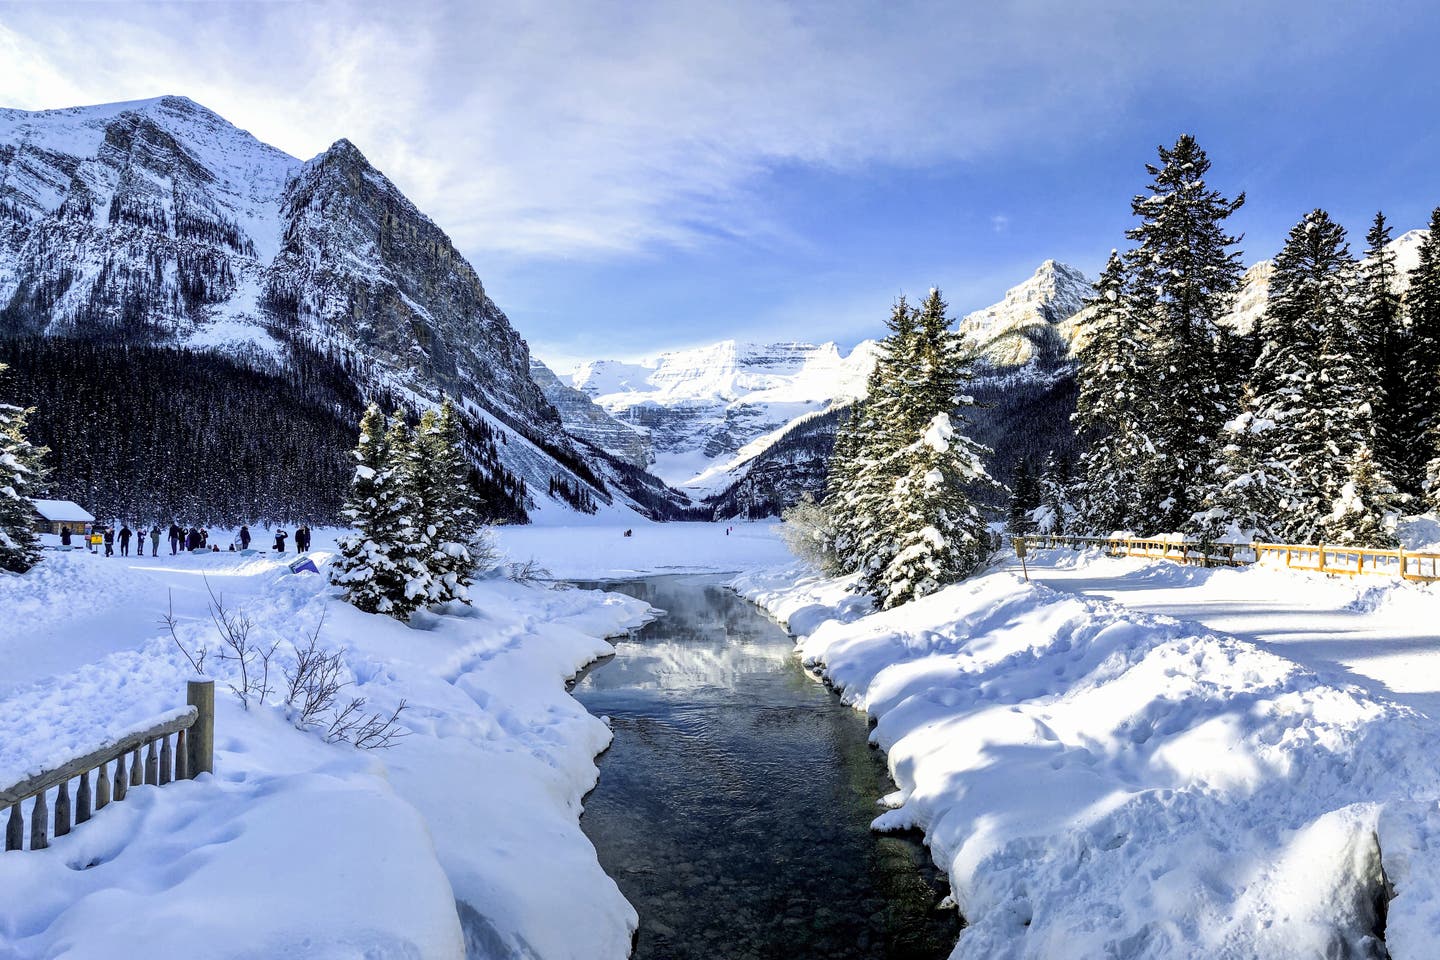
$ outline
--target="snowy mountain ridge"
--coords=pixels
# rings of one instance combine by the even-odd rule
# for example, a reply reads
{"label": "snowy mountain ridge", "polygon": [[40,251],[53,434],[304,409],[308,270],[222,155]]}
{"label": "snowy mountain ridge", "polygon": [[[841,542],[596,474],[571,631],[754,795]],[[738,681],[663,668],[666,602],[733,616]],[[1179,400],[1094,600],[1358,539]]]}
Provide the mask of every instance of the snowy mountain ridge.
{"label": "snowy mountain ridge", "polygon": [[760,438],[782,431],[796,419],[861,397],[875,358],[875,341],[864,341],[845,355],[835,342],[817,344],[786,342],[766,344],[725,340],[708,346],[667,352],[639,362],[599,360],[579,364],[568,376],[569,385],[586,394],[614,419],[646,437],[654,473],[671,484],[699,496],[723,488],[748,459],[765,448]]}
{"label": "snowy mountain ridge", "polygon": [[62,336],[111,342],[186,347],[224,354],[261,369],[291,370],[306,356],[320,355],[343,367],[364,397],[378,391],[424,404],[446,392],[539,447],[499,444],[499,460],[534,492],[559,473],[590,483],[562,429],[559,414],[531,378],[528,347],[447,236],[346,139],[306,162],[291,157],[183,96],[44,111],[0,110],[0,336]]}

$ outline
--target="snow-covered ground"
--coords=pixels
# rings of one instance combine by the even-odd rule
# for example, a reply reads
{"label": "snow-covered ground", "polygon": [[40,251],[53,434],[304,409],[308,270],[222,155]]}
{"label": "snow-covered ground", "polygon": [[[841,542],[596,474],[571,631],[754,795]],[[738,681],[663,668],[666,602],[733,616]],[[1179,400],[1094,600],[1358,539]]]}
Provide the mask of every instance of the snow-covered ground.
{"label": "snow-covered ground", "polygon": [[[535,559],[552,577],[564,579],[611,579],[658,573],[733,573],[787,562],[789,554],[777,535],[775,522],[653,523],[639,519],[623,525],[603,521],[586,523],[584,517],[579,525],[537,525],[498,527],[496,537],[503,551],[515,560]],[[627,528],[633,532],[630,537],[623,536]]]}
{"label": "snow-covered ground", "polygon": [[1011,563],[894,611],[876,613],[837,582],[793,566],[742,576],[735,585],[799,634],[798,652],[836,685],[848,702],[876,717],[875,740],[886,749],[898,788],[876,825],[922,828],[968,922],[954,957],[1364,957],[1384,955],[1374,939],[1383,868],[1395,891],[1385,930],[1388,949],[1398,958],[1430,957],[1440,934],[1440,772],[1433,760],[1440,672],[1440,593],[1433,587],[1366,578],[1353,581],[1263,569],[1200,571],[1167,564],[1054,551],[1034,557],[1028,585]]}
{"label": "snow-covered ground", "polygon": [[[619,595],[487,581],[475,587],[475,607],[405,625],[359,612],[334,599],[323,574],[330,555],[314,553],[323,575],[290,573],[280,557],[235,555],[111,558],[80,552],[50,555],[25,577],[0,576],[0,781],[12,782],[181,706],[190,667],[158,621],[172,600],[184,641],[211,648],[205,669],[217,679],[216,774],[159,788],[141,787],[44,851],[0,855],[0,957],[230,956],[419,957],[498,956],[589,959],[625,957],[636,920],[578,827],[581,798],[596,780],[595,754],[609,742],[610,732],[565,692],[565,679],[612,648],[602,639],[644,622],[647,606]],[[294,728],[278,705],[245,710],[223,689],[230,676],[206,613],[206,579],[228,606],[254,618],[257,640],[280,643],[277,666],[325,615],[321,644],[345,648],[346,695],[367,697],[368,709],[390,711],[403,699],[405,737],[389,750],[366,752]]]}

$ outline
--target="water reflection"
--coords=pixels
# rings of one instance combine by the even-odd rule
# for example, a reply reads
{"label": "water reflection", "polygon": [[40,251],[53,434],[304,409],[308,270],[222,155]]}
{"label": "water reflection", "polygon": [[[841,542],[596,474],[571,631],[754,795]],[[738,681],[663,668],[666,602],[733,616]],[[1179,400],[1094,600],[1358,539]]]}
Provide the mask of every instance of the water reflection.
{"label": "water reflection", "polygon": [[869,832],[877,798],[893,789],[879,755],[867,745],[865,721],[800,669],[785,632],[711,577],[659,577],[606,585],[665,610],[667,614],[618,646],[616,658],[587,674],[574,691],[593,713],[611,716],[616,742],[600,763],[600,784],[587,799],[582,825],[597,847],[602,864],[641,914],[635,956],[644,960],[775,958],[936,958],[949,956],[960,926],[953,910],[935,909],[946,889],[923,847],[912,838],[881,837]]}

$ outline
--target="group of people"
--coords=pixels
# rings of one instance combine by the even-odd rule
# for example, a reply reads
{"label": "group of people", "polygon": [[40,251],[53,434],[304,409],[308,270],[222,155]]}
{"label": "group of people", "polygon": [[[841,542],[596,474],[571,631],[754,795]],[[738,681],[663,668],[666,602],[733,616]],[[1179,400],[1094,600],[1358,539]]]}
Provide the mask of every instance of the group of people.
{"label": "group of people", "polygon": [[[133,531],[124,523],[117,532],[113,526],[96,523],[87,528],[82,527],[78,532],[90,552],[113,556],[118,542],[120,557],[129,556],[132,540],[136,546],[137,556],[145,556],[145,543],[148,538],[151,548],[151,556],[159,556],[162,537],[165,533],[159,524]],[[209,543],[210,534],[207,529],[195,526],[187,528],[175,521],[167,529],[171,556],[184,552],[220,552],[220,545]],[[242,525],[235,540],[227,547],[230,552],[249,550],[252,537],[247,525]],[[300,526],[294,533],[297,551],[306,552],[310,549],[312,535],[308,526]],[[282,528],[276,530],[273,549],[283,554],[289,534]],[[67,525],[61,528],[60,537],[62,546],[70,548],[77,533]]]}

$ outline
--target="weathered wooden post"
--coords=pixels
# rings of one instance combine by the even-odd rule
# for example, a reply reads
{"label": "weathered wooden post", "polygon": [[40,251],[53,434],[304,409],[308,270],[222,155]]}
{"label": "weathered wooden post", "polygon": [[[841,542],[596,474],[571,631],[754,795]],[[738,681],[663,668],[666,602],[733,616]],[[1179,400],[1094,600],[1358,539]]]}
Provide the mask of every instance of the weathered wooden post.
{"label": "weathered wooden post", "polygon": [[186,739],[188,777],[192,779],[203,773],[213,773],[214,721],[214,680],[190,680],[187,685],[187,703],[196,708],[198,715]]}
{"label": "weathered wooden post", "polygon": [[11,804],[6,829],[5,850],[19,850],[23,848],[24,824],[20,801],[17,800]]}
{"label": "weathered wooden post", "polygon": [[1028,582],[1028,569],[1026,565],[1027,545],[1026,538],[1022,536],[1015,536],[1012,541],[1015,552],[1022,564],[1022,571],[1026,582]]}

